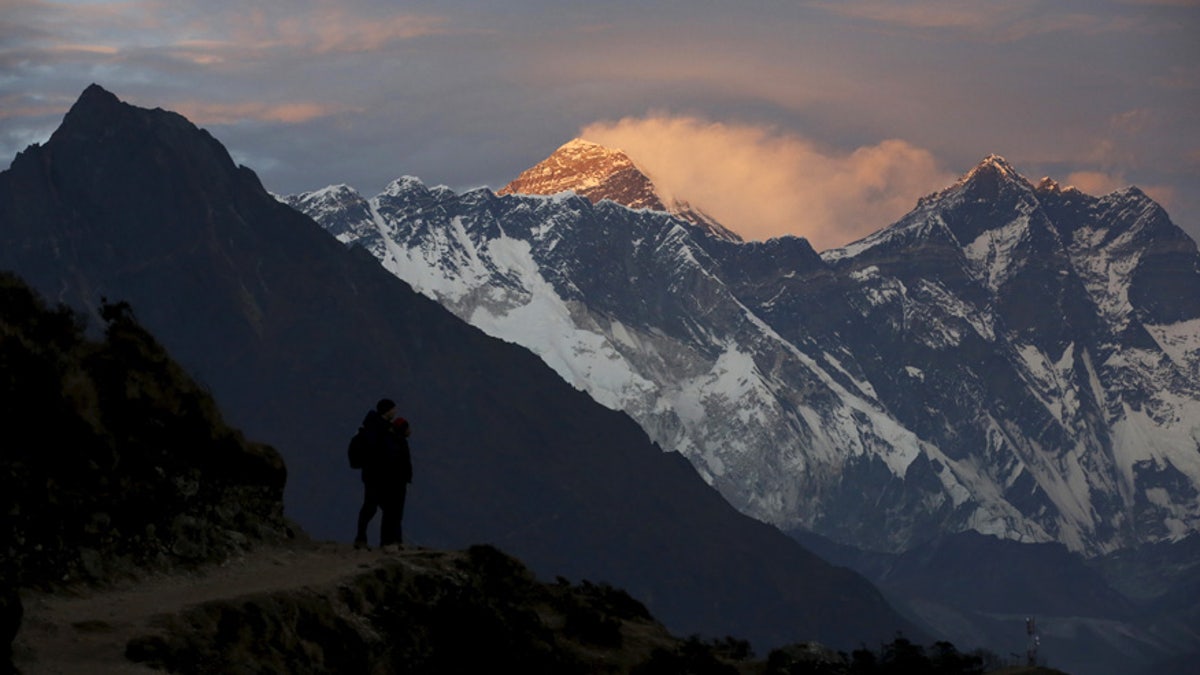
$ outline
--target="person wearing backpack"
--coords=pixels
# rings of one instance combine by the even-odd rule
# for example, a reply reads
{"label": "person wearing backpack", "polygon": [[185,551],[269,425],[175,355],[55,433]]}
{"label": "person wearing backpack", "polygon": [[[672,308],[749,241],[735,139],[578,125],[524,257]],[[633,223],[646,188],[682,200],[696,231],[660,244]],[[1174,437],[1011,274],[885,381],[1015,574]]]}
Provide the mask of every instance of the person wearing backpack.
{"label": "person wearing backpack", "polygon": [[364,488],[364,500],[358,515],[355,548],[368,548],[367,529],[376,512],[382,510],[380,533],[380,546],[386,550],[397,549],[403,545],[402,523],[407,487],[411,483],[413,472],[407,438],[411,431],[407,421],[396,417],[396,403],[385,397],[366,413],[355,440],[351,440],[351,465],[360,464]]}

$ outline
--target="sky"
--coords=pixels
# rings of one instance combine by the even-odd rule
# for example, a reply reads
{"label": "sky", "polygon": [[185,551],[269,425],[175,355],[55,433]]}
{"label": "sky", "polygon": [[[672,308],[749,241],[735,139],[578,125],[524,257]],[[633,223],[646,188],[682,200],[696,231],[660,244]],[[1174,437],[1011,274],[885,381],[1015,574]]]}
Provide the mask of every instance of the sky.
{"label": "sky", "polygon": [[946,187],[989,154],[999,154],[1034,183],[1045,176],[1095,195],[1135,184],[1164,206],[1175,222],[1200,241],[1200,0],[1025,0],[556,1],[237,0],[126,0],[121,2],[0,0],[0,167],[31,143],[45,142],[81,91],[96,82],[130,104],[178,111],[214,135],[275,194],[290,194],[344,182],[369,197],[406,174],[459,191],[485,186],[496,190],[576,136],[622,149],[669,195],[689,200],[750,240],[790,234],[806,237],[819,251],[845,244],[896,221],[924,195]]}

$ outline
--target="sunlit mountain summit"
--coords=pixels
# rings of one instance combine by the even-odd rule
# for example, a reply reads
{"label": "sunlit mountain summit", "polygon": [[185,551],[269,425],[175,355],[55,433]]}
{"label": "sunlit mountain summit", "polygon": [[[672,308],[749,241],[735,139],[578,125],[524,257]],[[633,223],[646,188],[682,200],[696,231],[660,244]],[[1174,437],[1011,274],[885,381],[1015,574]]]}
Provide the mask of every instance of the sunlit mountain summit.
{"label": "sunlit mountain summit", "polygon": [[602,200],[607,199],[630,208],[670,212],[718,237],[738,241],[742,240],[739,236],[702,211],[681,200],[664,196],[648,175],[635,165],[625,152],[580,138],[576,138],[563,145],[543,161],[524,171],[515,179],[499,190],[496,194],[552,195],[570,191],[586,198],[594,204]]}

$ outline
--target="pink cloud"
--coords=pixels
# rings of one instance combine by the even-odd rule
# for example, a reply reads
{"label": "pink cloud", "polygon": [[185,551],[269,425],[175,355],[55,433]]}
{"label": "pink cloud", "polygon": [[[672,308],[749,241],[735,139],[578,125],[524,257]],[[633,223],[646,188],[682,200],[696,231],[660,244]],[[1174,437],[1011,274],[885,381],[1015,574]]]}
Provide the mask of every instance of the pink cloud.
{"label": "pink cloud", "polygon": [[[1047,11],[1038,0],[1012,0],[989,3],[972,0],[921,0],[914,2],[894,2],[890,0],[842,0],[821,2],[814,5],[834,14],[856,19],[867,20],[883,25],[919,30],[949,30],[963,32],[989,42],[1014,42],[1031,36],[1058,33],[1071,33],[1096,36],[1120,31],[1151,30],[1142,18],[1114,16],[1107,12]],[[1180,2],[1192,2],[1196,0],[1176,0]]]}
{"label": "pink cloud", "polygon": [[823,148],[811,140],[759,126],[713,123],[690,117],[654,116],[591,124],[581,131],[581,137],[622,150],[670,197],[685,199],[748,239],[765,239],[789,234],[803,236],[818,250],[841,246],[894,222],[915,205],[918,198],[952,183],[955,176],[941,169],[930,152],[902,140],[888,140],[847,153]]}
{"label": "pink cloud", "polygon": [[[1132,184],[1123,174],[1088,170],[1083,170],[1070,173],[1067,177],[1066,184],[1074,187],[1087,194],[1101,196],[1128,187]],[[1178,195],[1176,189],[1169,186],[1155,185],[1137,186],[1149,196],[1165,208],[1169,212],[1178,205]]]}
{"label": "pink cloud", "polygon": [[1125,180],[1124,176],[1117,174],[1111,174],[1098,171],[1076,171],[1068,175],[1066,183],[1086,193],[1093,195],[1103,195],[1128,186],[1129,182]]}
{"label": "pink cloud", "polygon": [[336,7],[325,6],[318,10],[289,17],[275,23],[261,36],[268,43],[277,42],[290,47],[308,49],[318,54],[366,52],[376,51],[393,42],[442,32],[446,19],[431,16],[398,14],[380,17],[355,15]]}
{"label": "pink cloud", "polygon": [[245,121],[256,121],[277,122],[291,124],[300,123],[346,111],[345,107],[308,102],[263,103],[257,102],[231,103],[219,103],[185,101],[172,104],[173,109],[197,124],[232,124]]}

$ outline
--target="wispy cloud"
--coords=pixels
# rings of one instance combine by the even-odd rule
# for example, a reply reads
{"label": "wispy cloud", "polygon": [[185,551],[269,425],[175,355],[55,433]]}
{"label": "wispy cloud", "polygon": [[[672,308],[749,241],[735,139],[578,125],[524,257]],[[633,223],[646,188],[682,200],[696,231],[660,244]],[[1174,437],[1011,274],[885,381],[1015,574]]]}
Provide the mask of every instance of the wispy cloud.
{"label": "wispy cloud", "polygon": [[976,0],[921,0],[913,2],[895,2],[887,0],[846,0],[835,2],[823,0],[810,5],[842,16],[913,28],[960,29],[975,31],[991,30],[1020,18],[1037,0],[1014,0],[1006,2],[980,2]]}
{"label": "wispy cloud", "polygon": [[[1089,194],[1100,196],[1131,186],[1132,182],[1127,179],[1124,174],[1099,171],[1085,170],[1070,173],[1067,177],[1065,183]],[[1177,204],[1178,198],[1177,190],[1171,186],[1161,185],[1140,185],[1140,189],[1161,205],[1169,212],[1173,210]]]}
{"label": "wispy cloud", "polygon": [[1137,16],[1125,16],[1108,11],[1076,11],[1056,8],[1040,0],[1007,0],[1001,3],[984,0],[918,0],[910,2],[896,2],[889,0],[845,0],[836,2],[821,0],[810,5],[845,18],[875,22],[880,25],[919,30],[938,30],[967,35],[974,39],[993,42],[1014,42],[1031,36],[1059,33],[1072,33],[1092,36],[1144,28],[1146,22]]}
{"label": "wispy cloud", "polygon": [[842,245],[892,223],[915,205],[919,197],[949,184],[955,176],[940,169],[931,153],[901,140],[889,140],[842,154],[800,136],[759,126],[712,123],[693,117],[660,115],[591,124],[580,132],[583,137],[624,151],[670,196],[682,197],[749,239],[763,239],[789,234],[803,236],[819,250]]}
{"label": "wispy cloud", "polygon": [[324,2],[300,2],[263,6],[218,2],[190,5],[150,0],[104,3],[73,3],[38,0],[9,0],[15,20],[28,29],[11,49],[39,49],[55,52],[77,52],[112,55],[148,50],[177,52],[195,63],[214,63],[283,51],[293,55],[374,52],[400,41],[445,32],[448,20],[441,16],[406,12],[391,8],[377,9],[361,6],[355,9]]}
{"label": "wispy cloud", "polygon": [[173,105],[175,110],[197,124],[203,125],[232,124],[247,121],[274,122],[289,124],[301,123],[349,111],[349,107],[333,104],[325,104],[313,102],[285,102],[271,103],[253,102],[231,103],[218,103],[194,101],[181,101]]}
{"label": "wispy cloud", "polygon": [[352,14],[338,7],[322,6],[315,11],[286,18],[271,26],[258,26],[269,28],[263,34],[246,36],[250,39],[262,39],[269,44],[272,40],[291,48],[310,49],[317,54],[374,52],[394,42],[445,32],[447,20],[443,17],[418,15],[395,14],[379,16],[364,16]]}

